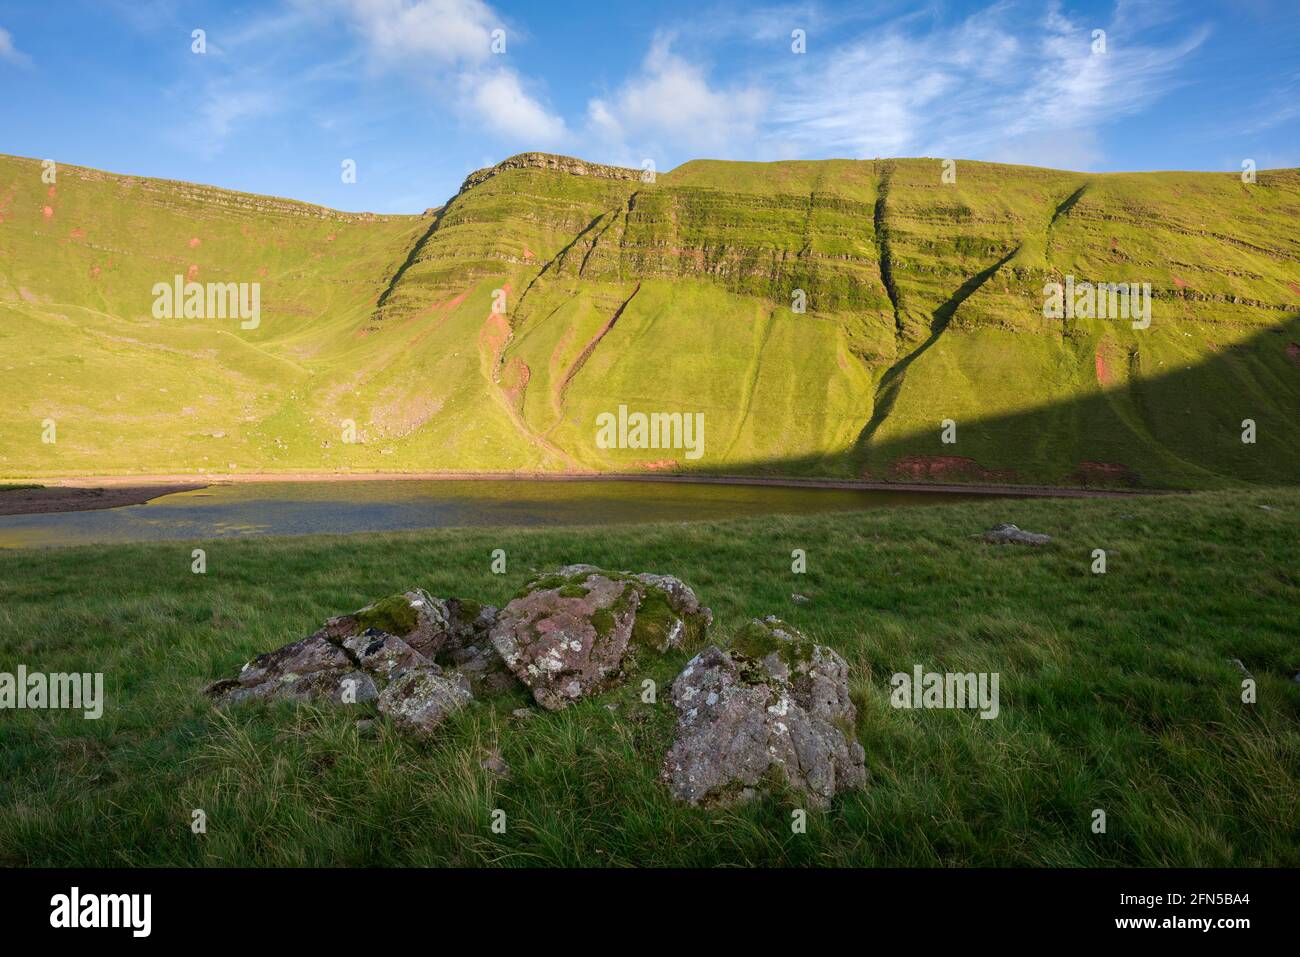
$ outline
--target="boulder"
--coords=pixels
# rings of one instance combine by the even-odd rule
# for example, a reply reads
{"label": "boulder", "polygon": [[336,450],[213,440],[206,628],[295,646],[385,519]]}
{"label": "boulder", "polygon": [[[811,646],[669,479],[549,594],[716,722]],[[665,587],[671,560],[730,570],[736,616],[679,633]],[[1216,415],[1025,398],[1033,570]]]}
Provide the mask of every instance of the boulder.
{"label": "boulder", "polygon": [[[351,705],[384,699],[387,710],[414,716],[401,722],[409,727],[433,727],[430,702],[415,701],[403,707],[392,684],[412,671],[439,676],[457,688],[498,690],[516,683],[487,638],[497,609],[458,599],[439,600],[418,589],[381,599],[351,614],[330,618],[315,634],[258,657],[246,664],[237,677],[211,683],[204,692],[221,707],[252,700],[288,700]],[[424,695],[428,690],[424,685],[402,684]],[[453,667],[445,673],[435,656]]]}
{"label": "boulder", "polygon": [[993,544],[1006,544],[1010,543],[1037,546],[1047,545],[1052,541],[1051,537],[1045,534],[1035,533],[1019,529],[1015,524],[998,524],[982,534],[983,541]]}
{"label": "boulder", "polygon": [[418,734],[427,735],[450,714],[474,700],[469,680],[461,675],[444,674],[437,665],[410,668],[401,673],[385,687],[378,700],[378,709],[400,729]]}
{"label": "boulder", "polygon": [[801,792],[811,806],[823,807],[842,790],[866,786],[865,752],[855,738],[856,712],[848,694],[848,666],[835,651],[810,641],[779,619],[768,617],[745,626],[727,651],[712,645],[693,658],[674,682],[670,694],[678,715],[676,737],[664,764],[664,775],[675,798],[693,804],[725,804],[754,795],[760,787],[776,782]]}
{"label": "boulder", "polygon": [[512,600],[500,613],[491,631],[491,642],[511,671],[531,690],[536,701],[548,710],[557,710],[586,695],[604,690],[616,681],[631,638],[632,629],[643,590],[635,581],[611,578],[603,574],[581,572],[571,576],[532,582],[528,592]]}
{"label": "boulder", "polygon": [[538,704],[555,711],[580,698],[601,692],[619,683],[637,667],[638,654],[663,653],[689,640],[703,637],[712,620],[712,611],[701,605],[692,589],[674,577],[647,573],[610,572],[591,565],[569,565],[534,580],[498,614],[491,631],[491,643],[509,668],[532,692]]}

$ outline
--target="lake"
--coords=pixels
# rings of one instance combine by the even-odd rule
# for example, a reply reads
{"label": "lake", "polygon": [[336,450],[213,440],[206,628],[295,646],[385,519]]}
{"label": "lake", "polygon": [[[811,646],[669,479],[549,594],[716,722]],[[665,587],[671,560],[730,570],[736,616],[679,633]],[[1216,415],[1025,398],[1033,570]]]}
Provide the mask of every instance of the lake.
{"label": "lake", "polygon": [[26,547],[169,540],[191,540],[245,536],[367,532],[467,526],[554,526],[699,521],[780,514],[804,514],[946,503],[985,497],[958,493],[853,490],[781,486],[614,481],[474,480],[422,480],[237,483],[166,495],[146,504],[91,511],[0,516],[0,547]]}

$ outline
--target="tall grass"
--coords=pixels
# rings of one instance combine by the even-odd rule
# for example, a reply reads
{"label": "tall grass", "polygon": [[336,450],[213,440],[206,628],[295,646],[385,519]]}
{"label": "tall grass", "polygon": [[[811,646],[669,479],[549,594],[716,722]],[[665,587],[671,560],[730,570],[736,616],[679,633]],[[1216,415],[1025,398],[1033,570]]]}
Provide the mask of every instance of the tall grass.
{"label": "tall grass", "polygon": [[[0,553],[0,670],[104,671],[109,699],[101,721],[53,710],[0,713],[0,864],[17,865],[1292,865],[1300,864],[1300,686],[1296,686],[1300,491],[1261,490],[1121,501],[995,501],[824,516],[595,529],[485,530],[207,542],[207,575],[192,574],[189,542]],[[459,712],[429,742],[403,737],[384,721],[358,732],[356,720],[372,712],[274,704],[214,712],[199,690],[255,654],[311,632],[323,618],[408,586],[502,602],[536,570],[575,561],[680,574],[713,606],[720,641],[750,616],[775,612],[847,656],[871,784],[810,815],[807,834],[790,832],[797,796],[778,794],[733,810],[694,809],[675,804],[658,777],[675,721],[665,690],[695,646],[652,665],[660,703],[641,704],[639,682],[558,713],[511,714],[530,702],[522,691]],[[918,664],[935,671],[1000,672],[1001,715],[984,721],[974,711],[898,711],[889,705],[889,676]],[[1001,520],[1055,536],[1044,550],[987,546],[971,535]],[[1228,659],[1240,658],[1258,682],[1258,703],[1242,704],[1242,675]],[[481,767],[494,748],[511,768],[503,779]],[[491,574],[491,549],[507,549],[508,574]],[[808,574],[791,574],[791,549],[807,550]],[[1092,549],[1107,550],[1107,574],[1090,573]],[[206,834],[191,833],[193,810],[206,812]],[[1106,833],[1092,832],[1094,809],[1106,812]],[[505,833],[491,830],[493,810],[505,811]]]}

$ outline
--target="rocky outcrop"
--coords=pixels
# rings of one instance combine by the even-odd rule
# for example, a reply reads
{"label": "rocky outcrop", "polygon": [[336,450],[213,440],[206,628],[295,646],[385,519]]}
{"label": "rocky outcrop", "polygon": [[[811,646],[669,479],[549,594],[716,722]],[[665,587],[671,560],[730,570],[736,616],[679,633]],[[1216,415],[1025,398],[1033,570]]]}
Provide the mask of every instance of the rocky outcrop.
{"label": "rocky outcrop", "polygon": [[848,664],[832,649],[813,643],[781,620],[770,617],[747,624],[727,650],[711,645],[693,659],[673,683],[671,697],[678,714],[676,737],[665,761],[664,775],[675,798],[693,804],[723,804],[746,799],[772,783],[794,788],[813,806],[825,806],[838,792],[866,785],[865,753],[855,737],[856,712],[848,693]]}
{"label": "rocky outcrop", "polygon": [[490,634],[493,645],[512,672],[532,690],[536,702],[552,711],[621,683],[636,666],[638,654],[663,653],[693,637],[702,637],[713,620],[711,610],[702,606],[689,586],[674,577],[647,573],[609,572],[592,565],[571,565],[533,581],[500,612]]}
{"label": "rocky outcrop", "polygon": [[477,170],[466,178],[458,193],[462,193],[503,172],[514,169],[539,169],[595,178],[628,181],[640,181],[644,173],[640,170],[588,162],[573,157],[537,152],[527,152],[510,157],[494,166]]}
{"label": "rocky outcrop", "polygon": [[1045,534],[1035,533],[1019,529],[1016,525],[1003,523],[995,526],[981,535],[983,541],[992,544],[1020,544],[1032,546],[1043,546],[1051,543],[1051,537]]}
{"label": "rocky outcrop", "polygon": [[248,661],[237,677],[213,682],[204,691],[221,708],[253,700],[285,700],[354,705],[377,702],[378,710],[403,729],[428,734],[445,716],[474,699],[475,694],[493,694],[518,685],[487,638],[497,609],[462,599],[438,599],[419,589],[379,600],[351,614],[330,618],[315,634]]}

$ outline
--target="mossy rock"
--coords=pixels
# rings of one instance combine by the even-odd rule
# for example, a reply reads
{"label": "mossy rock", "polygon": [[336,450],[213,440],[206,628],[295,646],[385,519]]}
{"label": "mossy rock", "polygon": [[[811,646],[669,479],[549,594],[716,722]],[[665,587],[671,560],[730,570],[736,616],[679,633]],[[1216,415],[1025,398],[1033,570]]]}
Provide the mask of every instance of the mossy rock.
{"label": "mossy rock", "polygon": [[741,627],[734,636],[730,648],[731,652],[756,661],[763,661],[774,653],[793,672],[801,662],[805,664],[813,660],[816,644],[790,625],[780,619],[769,617],[765,619],[753,619]]}
{"label": "mossy rock", "polygon": [[417,628],[419,621],[417,611],[405,595],[398,594],[386,597],[357,612],[355,617],[361,629],[373,628],[397,636],[407,636]]}

